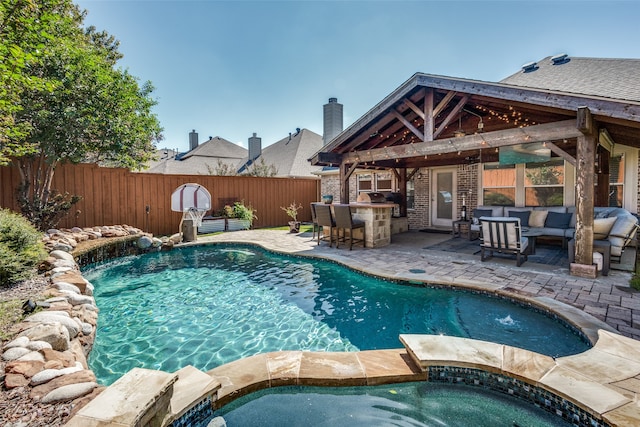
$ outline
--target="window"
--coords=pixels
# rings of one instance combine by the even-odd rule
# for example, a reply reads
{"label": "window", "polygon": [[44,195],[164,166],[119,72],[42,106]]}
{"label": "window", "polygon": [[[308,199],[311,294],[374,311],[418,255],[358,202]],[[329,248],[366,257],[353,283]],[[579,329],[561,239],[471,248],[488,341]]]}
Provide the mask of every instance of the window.
{"label": "window", "polygon": [[414,184],[415,175],[413,178],[407,181],[406,189],[407,203],[407,209],[414,209],[415,197],[415,182]]}
{"label": "window", "polygon": [[487,206],[515,206],[516,186],[516,169],[515,165],[484,164],[482,180],[483,184],[483,204]]}
{"label": "window", "polygon": [[609,207],[623,207],[624,181],[625,158],[624,154],[612,156],[609,161]]}
{"label": "window", "polygon": [[529,163],[525,164],[525,178],[524,182],[525,192],[525,206],[563,206],[564,196],[564,179],[565,175],[563,159],[557,158],[544,163]]}
{"label": "window", "polygon": [[358,179],[357,178],[358,187],[357,189],[358,193],[372,191],[372,175],[370,174],[361,174],[357,175]]}
{"label": "window", "polygon": [[376,180],[376,191],[392,191],[392,183],[391,174],[389,173],[377,173],[375,174]]}

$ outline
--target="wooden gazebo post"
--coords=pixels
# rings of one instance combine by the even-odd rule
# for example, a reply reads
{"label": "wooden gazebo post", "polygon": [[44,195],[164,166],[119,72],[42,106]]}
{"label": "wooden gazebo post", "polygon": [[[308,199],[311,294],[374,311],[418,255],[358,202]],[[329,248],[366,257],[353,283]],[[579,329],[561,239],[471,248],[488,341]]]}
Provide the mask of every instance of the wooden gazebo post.
{"label": "wooden gazebo post", "polygon": [[597,273],[596,267],[593,263],[593,218],[595,193],[594,189],[595,151],[597,139],[597,132],[590,111],[587,107],[579,107],[577,113],[577,128],[583,134],[577,137],[576,162],[577,173],[576,188],[576,220],[575,243],[575,263],[570,264],[570,273],[577,276],[595,278]]}

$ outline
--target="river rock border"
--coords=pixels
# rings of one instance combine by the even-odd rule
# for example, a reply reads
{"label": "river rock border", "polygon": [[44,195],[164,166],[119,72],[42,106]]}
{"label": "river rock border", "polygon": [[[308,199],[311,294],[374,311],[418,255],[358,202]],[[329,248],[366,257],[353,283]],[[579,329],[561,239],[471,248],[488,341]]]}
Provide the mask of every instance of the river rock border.
{"label": "river rock border", "polygon": [[160,240],[134,227],[122,225],[86,228],[58,229],[47,230],[43,238],[49,257],[42,263],[41,272],[49,282],[44,301],[26,301],[23,309],[35,311],[13,327],[12,331],[18,335],[3,346],[1,358],[5,364],[4,387],[9,390],[18,387],[29,387],[31,400],[45,404],[71,402],[73,409],[71,416],[106,388],[97,383],[94,373],[88,368],[87,359],[94,341],[99,310],[93,297],[93,285],[81,275],[80,266],[85,264],[128,254],[159,250],[164,246],[172,246],[175,239]]}

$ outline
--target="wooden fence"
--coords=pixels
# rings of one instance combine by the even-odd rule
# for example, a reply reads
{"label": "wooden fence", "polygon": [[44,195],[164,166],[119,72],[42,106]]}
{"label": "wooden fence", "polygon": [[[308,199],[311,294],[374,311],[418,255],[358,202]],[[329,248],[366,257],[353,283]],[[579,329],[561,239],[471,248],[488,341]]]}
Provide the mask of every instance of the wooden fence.
{"label": "wooden fence", "polygon": [[[57,226],[66,228],[104,225],[127,224],[157,235],[169,235],[177,232],[182,214],[171,211],[171,193],[183,183],[196,183],[202,185],[211,193],[213,210],[217,210],[234,201],[243,201],[254,208],[258,219],[254,221],[253,228],[286,225],[289,219],[281,207],[296,202],[302,204],[303,208],[299,213],[299,221],[311,221],[310,203],[320,200],[320,180],[311,178],[270,178],[238,176],[174,175],[135,173],[119,168],[104,168],[92,164],[62,165],[56,169],[52,189],[84,197]],[[15,196],[19,181],[18,171],[11,167],[0,167],[0,207],[19,211]]]}

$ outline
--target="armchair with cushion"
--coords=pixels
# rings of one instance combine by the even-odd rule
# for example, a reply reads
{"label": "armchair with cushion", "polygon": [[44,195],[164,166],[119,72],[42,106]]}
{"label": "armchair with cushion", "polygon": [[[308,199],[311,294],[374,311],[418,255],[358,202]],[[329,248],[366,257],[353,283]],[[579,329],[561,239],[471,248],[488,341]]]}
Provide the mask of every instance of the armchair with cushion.
{"label": "armchair with cushion", "polygon": [[481,252],[481,261],[485,261],[493,256],[494,252],[512,254],[516,256],[517,267],[521,266],[523,262],[527,260],[527,255],[525,252],[528,247],[528,239],[521,236],[520,219],[511,217],[480,217],[479,220],[481,224],[482,231]]}

